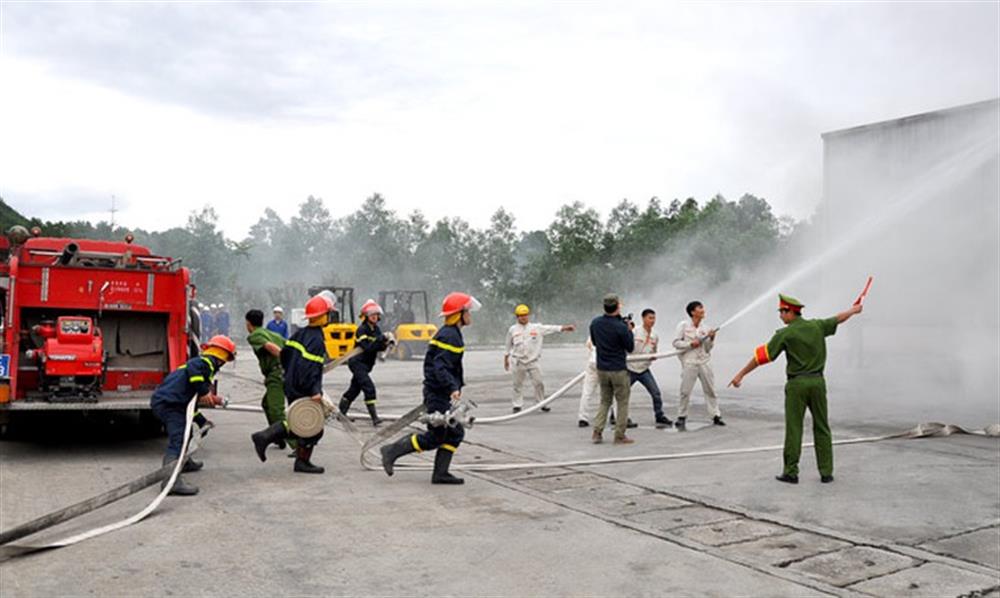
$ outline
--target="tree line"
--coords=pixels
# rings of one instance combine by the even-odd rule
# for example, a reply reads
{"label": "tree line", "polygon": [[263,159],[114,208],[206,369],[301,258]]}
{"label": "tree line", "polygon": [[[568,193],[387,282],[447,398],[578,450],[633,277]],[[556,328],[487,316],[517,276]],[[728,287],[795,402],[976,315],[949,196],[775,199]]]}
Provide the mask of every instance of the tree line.
{"label": "tree line", "polygon": [[484,228],[476,228],[458,216],[431,223],[419,210],[403,215],[389,209],[383,196],[374,193],[352,214],[335,219],[320,198],[309,196],[287,220],[269,207],[241,241],[227,238],[220,229],[218,213],[210,205],[190,213],[185,226],[158,231],[112,227],[108,221],[45,222],[20,215],[0,199],[0,225],[5,229],[14,224],[41,226],[47,236],[121,240],[128,231],[156,253],[182,259],[191,270],[203,301],[228,303],[235,315],[252,306],[267,309],[274,303],[296,308],[306,299],[306,288],[317,284],[355,287],[357,303],[386,289],[423,289],[429,292],[433,312],[444,294],[454,289],[471,292],[485,305],[470,333],[476,341],[497,341],[510,322],[514,305],[525,302],[549,320],[579,319],[598,312],[602,295],[612,291],[628,296],[655,284],[668,285],[696,279],[704,284],[723,284],[788,243],[802,224],[775,215],[767,201],[747,193],[734,202],[717,195],[701,204],[693,198],[665,203],[654,197],[643,206],[622,199],[603,220],[597,211],[577,201],[560,207],[552,223],[542,230],[519,231],[515,215],[500,207]]}

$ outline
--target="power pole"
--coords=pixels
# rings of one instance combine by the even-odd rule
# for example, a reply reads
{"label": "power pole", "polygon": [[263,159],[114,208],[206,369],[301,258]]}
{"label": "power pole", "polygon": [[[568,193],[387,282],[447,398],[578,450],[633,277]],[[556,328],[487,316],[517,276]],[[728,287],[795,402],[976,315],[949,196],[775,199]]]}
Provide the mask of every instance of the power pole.
{"label": "power pole", "polygon": [[117,212],[115,195],[112,195],[111,200],[111,207],[110,211],[111,217],[110,224],[112,234],[115,229],[115,215]]}

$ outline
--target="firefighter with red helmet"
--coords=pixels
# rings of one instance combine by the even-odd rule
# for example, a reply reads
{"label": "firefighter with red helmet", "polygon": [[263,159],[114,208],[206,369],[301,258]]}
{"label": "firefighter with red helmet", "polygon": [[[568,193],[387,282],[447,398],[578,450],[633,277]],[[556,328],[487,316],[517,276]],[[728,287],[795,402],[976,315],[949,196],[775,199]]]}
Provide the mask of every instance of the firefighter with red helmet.
{"label": "firefighter with red helmet", "polygon": [[[329,313],[336,308],[335,303],[328,296],[316,295],[305,304],[305,315],[309,325],[300,329],[288,339],[281,351],[280,358],[284,371],[284,392],[289,405],[298,400],[322,400],[322,380],[326,351],[323,329],[329,322]],[[313,449],[322,436],[323,432],[308,438],[296,438],[288,431],[287,420],[274,423],[264,430],[254,433],[251,437],[260,461],[266,461],[265,451],[268,445],[281,442],[290,437],[296,440],[294,471],[301,473],[323,474],[325,469],[310,462]]]}
{"label": "firefighter with red helmet", "polygon": [[[475,298],[465,293],[453,292],[445,298],[440,315],[445,318],[444,325],[429,342],[424,362],[424,374],[423,395],[427,414],[446,414],[455,402],[459,401],[464,384],[462,360],[465,349],[462,328],[471,324],[471,312],[478,310],[481,306]],[[383,467],[388,475],[393,475],[393,465],[398,458],[409,453],[437,449],[431,483],[438,484],[463,484],[464,480],[448,473],[452,457],[464,437],[464,429],[460,422],[452,424],[434,425],[428,423],[426,432],[411,435],[381,448]]]}
{"label": "firefighter with red helmet", "polygon": [[[201,405],[214,406],[223,404],[223,400],[213,393],[214,375],[224,364],[234,360],[236,355],[236,347],[232,340],[226,336],[216,335],[202,346],[203,354],[192,357],[168,375],[154,391],[150,403],[153,412],[166,428],[168,441],[163,461],[164,466],[180,458],[186,424],[186,409],[191,400],[196,398]],[[190,496],[198,493],[198,487],[186,483],[179,474],[168,494]],[[183,473],[199,471],[204,464],[187,457],[182,468]]]}
{"label": "firefighter with red helmet", "polygon": [[374,367],[379,352],[386,350],[391,341],[391,335],[383,334],[378,325],[384,310],[374,299],[369,299],[361,308],[362,323],[358,326],[355,338],[355,347],[361,349],[361,353],[351,358],[347,364],[352,374],[350,385],[342,396],[339,405],[340,412],[346,415],[353,401],[363,392],[364,400],[374,427],[380,425],[383,421],[377,416],[376,401],[376,388],[371,378],[370,374]]}

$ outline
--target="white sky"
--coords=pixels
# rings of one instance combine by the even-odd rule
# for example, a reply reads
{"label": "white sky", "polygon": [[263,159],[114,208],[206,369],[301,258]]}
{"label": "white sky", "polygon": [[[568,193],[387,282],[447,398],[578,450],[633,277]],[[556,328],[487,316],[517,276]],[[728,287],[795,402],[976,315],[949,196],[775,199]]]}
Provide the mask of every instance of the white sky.
{"label": "white sky", "polygon": [[734,200],[746,191],[767,198],[780,214],[807,217],[820,199],[822,169],[821,132],[999,96],[1000,87],[1000,11],[997,3],[769,4],[558,3],[142,4],[33,4],[0,2],[0,196],[24,213],[50,219],[106,219],[112,193],[119,199],[119,223],[153,230],[183,225],[191,209],[214,204],[228,235],[241,238],[269,205],[288,218],[307,195],[321,196],[336,217],[351,212],[372,192],[381,192],[399,213],[419,208],[431,219],[458,214],[481,227],[499,205],[513,211],[522,230],[547,226],[559,206],[577,199],[604,212],[625,197],[643,205],[650,196],[706,199],[718,191]]}

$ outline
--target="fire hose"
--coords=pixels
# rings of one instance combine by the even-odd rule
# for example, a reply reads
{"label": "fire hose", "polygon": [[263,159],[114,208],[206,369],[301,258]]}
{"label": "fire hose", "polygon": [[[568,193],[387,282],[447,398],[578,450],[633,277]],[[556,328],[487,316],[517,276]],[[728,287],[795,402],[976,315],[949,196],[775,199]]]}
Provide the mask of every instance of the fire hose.
{"label": "fire hose", "polygon": [[[40,551],[72,545],[125,527],[142,520],[155,510],[167,496],[175,481],[188,455],[196,450],[197,446],[188,447],[192,439],[198,437],[191,434],[193,417],[197,401],[191,400],[186,411],[186,423],[181,450],[181,458],[137,479],[97,496],[45,515],[6,531],[0,533],[0,562],[15,557]],[[160,492],[151,503],[137,513],[120,521],[105,525],[57,540],[37,545],[14,545],[10,543],[87,513],[136,493],[165,479],[167,480]]]}

